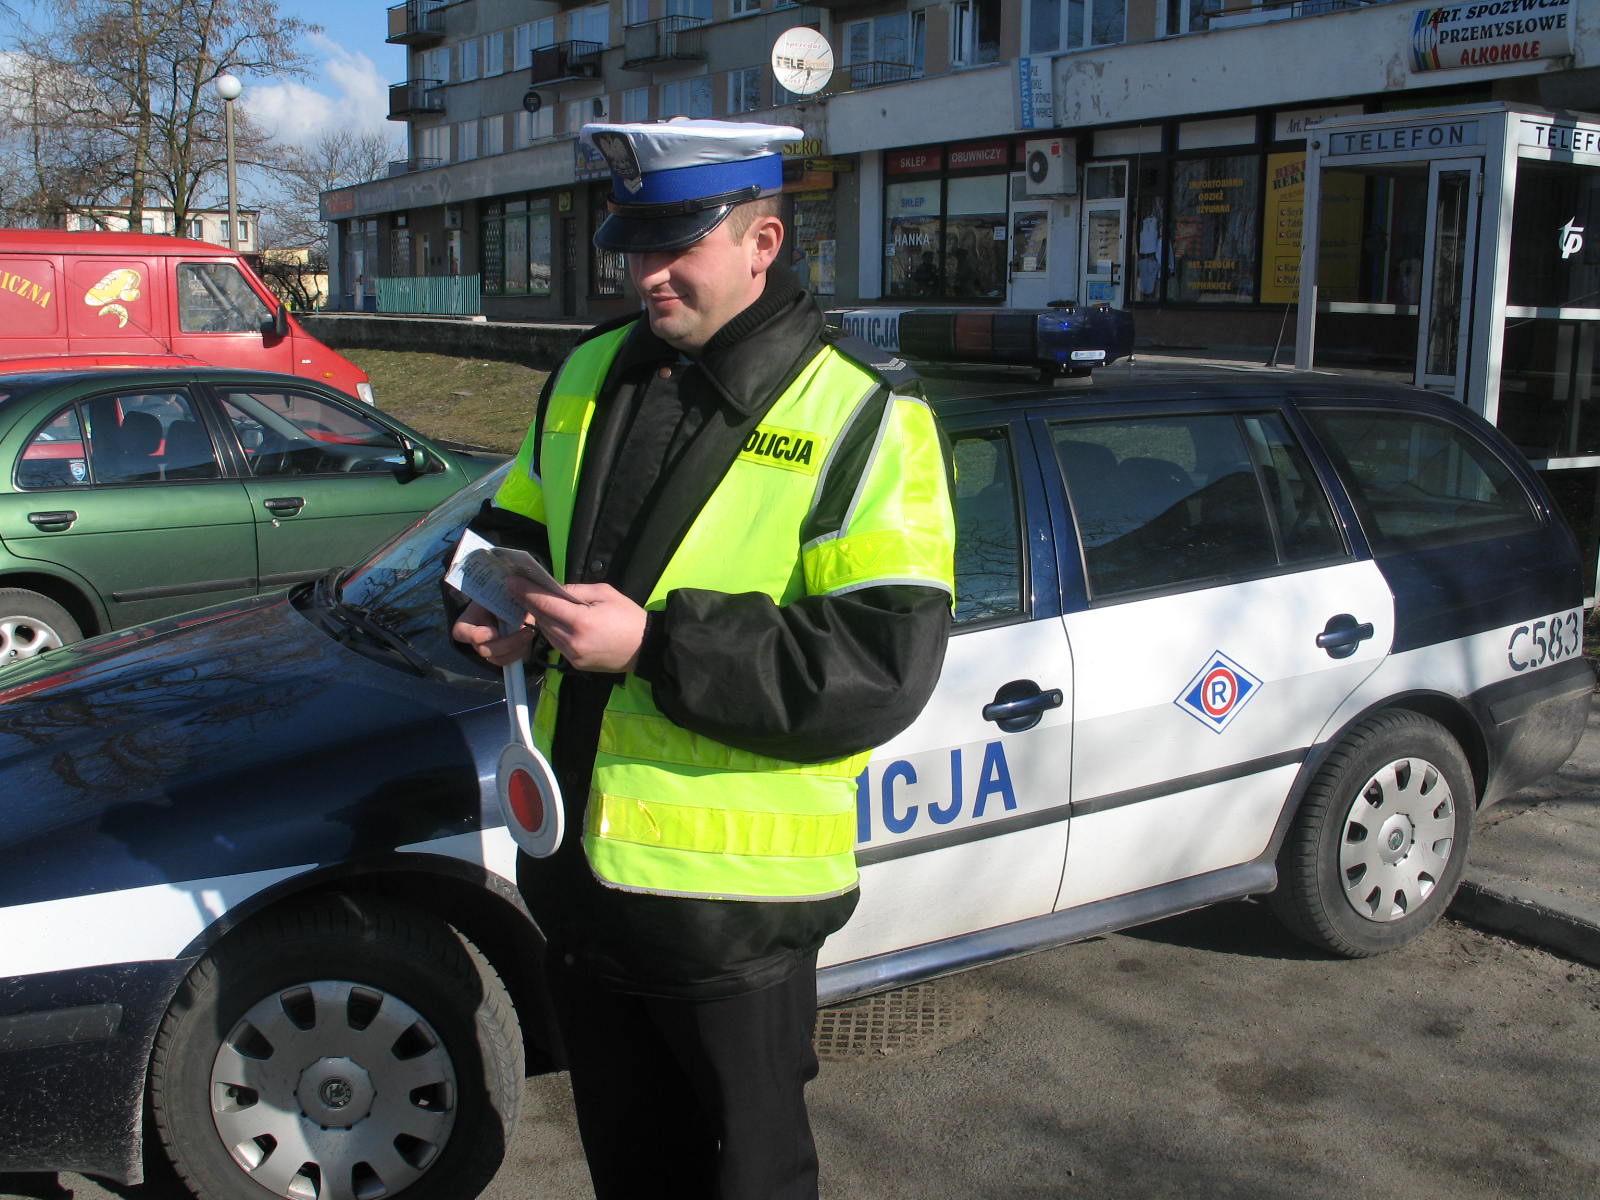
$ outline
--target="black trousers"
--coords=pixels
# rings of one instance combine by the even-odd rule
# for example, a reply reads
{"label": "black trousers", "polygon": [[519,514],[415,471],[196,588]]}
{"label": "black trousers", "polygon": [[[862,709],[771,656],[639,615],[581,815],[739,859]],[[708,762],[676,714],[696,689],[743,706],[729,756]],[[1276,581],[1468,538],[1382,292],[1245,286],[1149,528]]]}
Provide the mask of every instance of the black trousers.
{"label": "black trousers", "polygon": [[551,995],[566,1047],[579,1128],[598,1200],[817,1200],[817,1158],[802,1092],[819,1068],[812,1043],[816,1014],[815,954],[786,979],[761,990],[713,1000],[664,999],[618,992],[552,953],[547,964]]}

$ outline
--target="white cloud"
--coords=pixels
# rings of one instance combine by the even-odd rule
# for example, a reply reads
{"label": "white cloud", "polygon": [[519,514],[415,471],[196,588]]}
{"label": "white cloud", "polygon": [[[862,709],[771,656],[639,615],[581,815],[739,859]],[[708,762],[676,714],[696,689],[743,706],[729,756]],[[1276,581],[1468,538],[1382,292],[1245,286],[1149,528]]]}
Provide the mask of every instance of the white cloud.
{"label": "white cloud", "polygon": [[303,146],[335,128],[350,128],[360,133],[374,133],[399,141],[395,124],[387,120],[388,82],[367,55],[351,51],[319,33],[305,39],[311,57],[317,61],[310,81],[249,82],[240,103],[254,121],[277,139]]}

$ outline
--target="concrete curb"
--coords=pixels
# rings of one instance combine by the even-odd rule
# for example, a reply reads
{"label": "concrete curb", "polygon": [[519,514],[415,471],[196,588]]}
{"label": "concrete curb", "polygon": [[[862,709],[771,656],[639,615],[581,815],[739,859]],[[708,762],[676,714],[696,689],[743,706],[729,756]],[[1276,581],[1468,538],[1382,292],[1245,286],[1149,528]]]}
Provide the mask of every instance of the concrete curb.
{"label": "concrete curb", "polygon": [[1469,869],[1448,911],[1451,916],[1484,929],[1551,949],[1590,965],[1600,966],[1600,905],[1556,894],[1483,871]]}

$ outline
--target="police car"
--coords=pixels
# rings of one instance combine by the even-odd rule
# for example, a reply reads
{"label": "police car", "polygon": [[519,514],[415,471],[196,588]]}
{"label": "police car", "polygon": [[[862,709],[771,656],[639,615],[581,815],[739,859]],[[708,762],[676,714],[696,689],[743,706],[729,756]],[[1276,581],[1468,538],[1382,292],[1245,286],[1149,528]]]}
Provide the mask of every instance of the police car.
{"label": "police car", "polygon": [[[1454,402],[1327,377],[1130,375],[1082,387],[940,401],[957,468],[957,619],[939,689],[919,721],[875,755],[857,785],[862,906],[825,948],[820,992],[837,1000],[1240,896],[1263,894],[1291,928],[1326,952],[1357,957],[1403,945],[1439,918],[1462,876],[1477,811],[1561,764],[1579,739],[1594,680],[1582,653],[1579,553],[1538,479],[1497,433]],[[305,586],[88,641],[0,672],[0,1170],[72,1169],[132,1182],[162,1153],[202,1197],[475,1196],[500,1163],[527,1064],[545,1062],[537,935],[514,893],[514,851],[495,802],[495,762],[508,736],[499,675],[448,644],[439,585],[461,526],[497,482],[486,477],[352,571]]]}

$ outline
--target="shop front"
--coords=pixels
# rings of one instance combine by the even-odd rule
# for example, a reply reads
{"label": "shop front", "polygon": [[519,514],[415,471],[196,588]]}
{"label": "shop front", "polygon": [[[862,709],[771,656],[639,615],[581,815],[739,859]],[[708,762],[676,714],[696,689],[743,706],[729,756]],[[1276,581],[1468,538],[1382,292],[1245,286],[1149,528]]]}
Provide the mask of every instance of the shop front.
{"label": "shop front", "polygon": [[1307,152],[1296,366],[1352,368],[1386,375],[1457,397],[1501,428],[1543,472],[1585,549],[1592,598],[1600,542],[1600,303],[1600,119],[1500,103],[1329,119],[1312,127]]}

